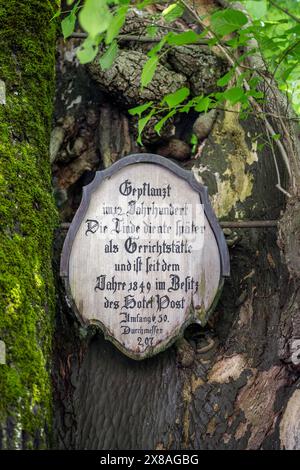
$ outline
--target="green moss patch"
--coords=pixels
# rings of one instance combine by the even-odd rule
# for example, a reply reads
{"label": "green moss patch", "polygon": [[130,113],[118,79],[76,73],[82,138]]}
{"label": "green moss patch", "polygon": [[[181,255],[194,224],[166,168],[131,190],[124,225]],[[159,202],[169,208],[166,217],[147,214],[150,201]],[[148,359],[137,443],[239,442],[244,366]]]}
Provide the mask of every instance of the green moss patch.
{"label": "green moss patch", "polygon": [[7,448],[18,448],[47,447],[51,422],[51,394],[50,371],[51,344],[54,307],[54,290],[51,263],[53,229],[57,221],[56,213],[51,193],[50,167],[48,153],[54,86],[55,23],[49,22],[58,7],[54,1],[28,0],[28,2],[12,1],[8,2],[0,1],[0,77],[6,84],[6,104],[0,106],[0,338],[6,345],[6,365],[0,365],[0,426],[3,436],[2,447]]}

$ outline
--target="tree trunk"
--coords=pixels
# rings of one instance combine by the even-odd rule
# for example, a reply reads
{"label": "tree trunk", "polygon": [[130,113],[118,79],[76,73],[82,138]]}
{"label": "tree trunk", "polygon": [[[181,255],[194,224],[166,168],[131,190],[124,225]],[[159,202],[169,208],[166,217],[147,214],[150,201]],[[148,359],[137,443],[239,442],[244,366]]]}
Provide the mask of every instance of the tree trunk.
{"label": "tree trunk", "polygon": [[[49,158],[48,151],[54,86],[55,24],[50,22],[57,9],[55,2],[38,0],[6,1],[0,0],[0,80],[1,93],[0,116],[0,155],[1,171],[0,184],[1,188],[0,215],[1,224],[0,259],[1,270],[0,279],[0,338],[6,348],[6,364],[0,365],[0,449],[25,449],[50,447],[49,439],[52,419],[52,393],[50,375],[50,366],[55,299],[51,261],[53,229],[57,221],[56,210],[52,200]],[[3,353],[1,363],[5,360]]]}
{"label": "tree trunk", "polygon": [[[78,325],[66,302],[64,290],[60,284],[56,334],[55,373],[57,447],[71,449],[260,449],[299,448],[299,409],[299,371],[293,362],[290,342],[300,334],[296,317],[299,286],[299,278],[290,274],[289,267],[278,244],[278,232],[276,227],[234,229],[227,234],[231,257],[231,278],[226,282],[217,308],[207,327],[192,326],[185,332],[185,338],[155,357],[139,362],[129,359],[119,352],[95,330],[84,331]],[[65,44],[59,43],[58,88],[53,144],[56,149],[54,168],[57,201],[61,209],[62,222],[70,221],[79,203],[81,188],[91,180],[96,170],[135,150],[134,135],[125,111],[103,92],[103,81],[93,73],[102,91],[89,77],[84,67],[76,67],[73,57],[76,39]],[[196,176],[207,185],[215,211],[221,220],[278,220],[285,209],[285,196],[276,188],[277,178],[272,151],[266,146],[260,148],[265,132],[264,123],[254,116],[241,124],[235,109],[224,114],[219,113],[197,160],[186,160],[182,165],[192,168]],[[282,185],[287,187],[287,173],[280,156],[276,153]],[[56,237],[57,267],[64,234],[61,230]],[[177,136],[186,135],[186,123],[177,127]],[[159,152],[161,143],[154,142],[145,148]],[[122,92],[113,84],[114,100]],[[118,104],[127,98],[121,96]]]}

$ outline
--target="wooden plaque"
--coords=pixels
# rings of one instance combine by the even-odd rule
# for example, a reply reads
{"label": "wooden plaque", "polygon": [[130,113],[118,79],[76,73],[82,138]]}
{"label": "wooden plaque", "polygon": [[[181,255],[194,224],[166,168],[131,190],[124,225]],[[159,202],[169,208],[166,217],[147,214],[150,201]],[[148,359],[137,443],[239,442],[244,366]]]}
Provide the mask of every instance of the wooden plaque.
{"label": "wooden plaque", "polygon": [[196,322],[204,325],[219,296],[225,276],[229,276],[229,255],[223,233],[214,214],[207,195],[207,189],[196,180],[192,172],[184,170],[171,161],[157,155],[147,154],[138,154],[123,158],[104,171],[97,172],[93,181],[83,189],[83,197],[66,237],[62,253],[60,273],[65,283],[68,298],[78,318],[83,325],[96,324],[103,330],[105,337],[111,341],[125,354],[135,359],[142,359],[153,355],[171,345],[190,323]]}

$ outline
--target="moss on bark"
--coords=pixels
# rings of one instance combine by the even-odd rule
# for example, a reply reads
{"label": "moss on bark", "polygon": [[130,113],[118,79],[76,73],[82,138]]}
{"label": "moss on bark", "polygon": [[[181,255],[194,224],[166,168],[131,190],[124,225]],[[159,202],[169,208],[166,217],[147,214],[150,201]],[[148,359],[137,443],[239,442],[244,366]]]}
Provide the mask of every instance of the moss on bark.
{"label": "moss on bark", "polygon": [[50,365],[51,343],[54,306],[54,289],[51,265],[52,239],[53,228],[56,223],[56,213],[51,193],[50,168],[48,150],[54,88],[55,24],[50,21],[57,8],[57,1],[36,0],[8,1],[0,0],[0,78],[6,83],[6,104],[0,106],[0,338],[6,344],[6,365],[0,365],[0,448],[41,448],[48,447],[51,423],[51,396]]}

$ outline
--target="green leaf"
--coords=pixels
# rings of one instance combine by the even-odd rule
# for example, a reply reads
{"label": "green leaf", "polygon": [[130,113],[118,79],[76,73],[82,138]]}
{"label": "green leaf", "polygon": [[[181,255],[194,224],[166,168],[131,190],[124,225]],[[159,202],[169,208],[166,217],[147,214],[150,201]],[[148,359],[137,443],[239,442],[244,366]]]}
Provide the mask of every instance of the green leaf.
{"label": "green leaf", "polygon": [[76,20],[76,16],[71,13],[62,20],[61,25],[62,31],[64,38],[65,39],[66,39],[71,36],[74,31]]}
{"label": "green leaf", "polygon": [[263,51],[265,57],[268,58],[275,56],[273,55],[277,53],[278,53],[278,44],[272,39],[266,36],[259,38],[259,40],[260,46]]}
{"label": "green leaf", "polygon": [[154,56],[154,57],[149,58],[144,65],[143,70],[141,76],[141,84],[142,88],[148,85],[151,81],[155,73],[159,60],[158,56]]}
{"label": "green leaf", "polygon": [[273,134],[272,137],[272,139],[276,141],[280,139],[281,138],[281,134]]}
{"label": "green leaf", "polygon": [[79,20],[82,27],[91,37],[95,37],[99,34],[107,30],[112,20],[112,16],[109,10],[106,0],[86,0],[82,9],[79,14]]}
{"label": "green leaf", "polygon": [[58,10],[50,20],[51,21],[52,21],[56,18],[60,16],[62,12],[60,11],[62,10]]}
{"label": "green leaf", "polygon": [[[246,100],[241,102],[241,110],[246,111],[250,108],[250,104],[248,100]],[[241,111],[240,115],[248,116],[247,115],[249,114],[245,112],[242,113]]]}
{"label": "green leaf", "polygon": [[190,144],[195,145],[198,143],[198,139],[196,135],[194,134],[192,134],[190,140]]}
{"label": "green leaf", "polygon": [[234,69],[232,69],[228,72],[217,81],[217,85],[222,87],[227,85],[232,78],[234,74]]}
{"label": "green leaf", "polygon": [[215,92],[217,93],[213,93],[215,94],[213,95],[216,101],[220,101],[220,103],[223,99],[223,92]]}
{"label": "green leaf", "polygon": [[151,26],[147,26],[147,35],[151,38],[155,37],[158,30],[158,27],[153,25],[149,25]]}
{"label": "green leaf", "polygon": [[257,99],[262,99],[264,97],[264,93],[262,91],[258,91],[254,89],[250,89],[252,90],[247,91],[246,96],[251,96]]}
{"label": "green leaf", "polygon": [[64,39],[66,39],[71,36],[74,31],[76,22],[76,14],[78,10],[78,7],[80,2],[78,1],[73,7],[69,15],[64,18],[61,23],[62,32],[64,37]]}
{"label": "green leaf", "polygon": [[162,15],[166,22],[171,22],[178,18],[179,17],[183,15],[184,9],[181,5],[177,3],[174,3],[170,5],[164,10],[163,9]]}
{"label": "green leaf", "polygon": [[195,111],[200,112],[207,112],[209,108],[212,101],[211,100],[208,96],[207,97],[203,97],[199,99],[195,107],[194,106]]}
{"label": "green leaf", "polygon": [[93,61],[97,54],[98,50],[98,44],[94,39],[94,38],[89,37],[85,39],[81,45],[77,50],[76,54],[81,64],[85,64],[90,62]]}
{"label": "green leaf", "polygon": [[134,108],[129,109],[128,111],[130,115],[138,115],[140,117],[142,113],[148,109],[153,103],[153,100],[142,105],[140,105]]}
{"label": "green leaf", "polygon": [[145,127],[154,114],[155,112],[155,110],[151,110],[149,114],[142,118],[138,120],[138,135],[137,144],[138,142],[141,146],[142,144],[141,135]]}
{"label": "green leaf", "polygon": [[195,101],[196,100],[192,99],[188,101],[184,106],[180,107],[178,111],[181,113],[188,113],[190,111],[191,107],[193,107],[195,105]]}
{"label": "green leaf", "polygon": [[169,45],[175,45],[177,46],[191,44],[197,42],[199,39],[199,35],[192,30],[176,34],[171,32],[168,36],[167,41]]}
{"label": "green leaf", "polygon": [[167,103],[170,109],[171,108],[175,107],[179,104],[183,102],[189,95],[191,91],[186,87],[184,87],[179,89],[175,92],[167,95],[163,98],[162,103]]}
{"label": "green leaf", "polygon": [[137,10],[138,9],[141,10],[145,7],[155,2],[153,1],[155,0],[144,0],[140,2],[136,5]]}
{"label": "green leaf", "polygon": [[169,118],[171,118],[176,112],[176,110],[172,110],[160,120],[157,123],[154,127],[154,129],[160,136],[160,132],[163,126]]}
{"label": "green leaf", "polygon": [[159,53],[160,51],[167,41],[171,33],[167,33],[157,44],[152,47],[148,53],[147,52],[148,57],[152,57],[156,55],[157,55],[158,51]]}
{"label": "green leaf", "polygon": [[245,93],[243,89],[240,87],[234,87],[225,91],[223,94],[224,99],[229,101],[233,104],[235,104],[238,102],[242,101],[243,97],[245,97]]}
{"label": "green leaf", "polygon": [[117,55],[118,51],[118,45],[116,40],[114,40],[110,45],[108,48],[101,57],[100,56],[99,63],[100,65],[102,70],[106,70],[110,68],[112,65]]}
{"label": "green leaf", "polygon": [[240,11],[232,9],[226,9],[219,11],[215,12],[211,17],[211,26],[214,32],[220,37],[222,37],[231,33],[238,30],[248,22],[247,16]]}
{"label": "green leaf", "polygon": [[191,107],[191,106],[187,104],[187,105],[184,106],[178,110],[180,113],[188,113],[190,111]]}
{"label": "green leaf", "polygon": [[190,139],[190,143],[192,146],[192,153],[195,153],[198,143],[198,137],[194,134],[192,134]]}
{"label": "green leaf", "polygon": [[253,0],[247,0],[245,3],[246,8],[250,14],[251,18],[255,19],[259,19],[263,17],[267,14],[268,9],[268,5],[266,0],[261,0],[257,1]]}
{"label": "green leaf", "polygon": [[118,35],[125,21],[127,12],[128,10],[128,6],[123,6],[118,9],[116,13],[113,17],[108,27],[105,40],[106,44],[110,44]]}
{"label": "green leaf", "polygon": [[236,49],[240,44],[240,40],[239,42],[240,37],[238,36],[236,36],[228,40],[225,41],[226,45],[233,49]]}
{"label": "green leaf", "polygon": [[254,77],[250,79],[249,82],[248,82],[251,88],[256,88],[260,80],[258,77]]}
{"label": "green leaf", "polygon": [[239,117],[241,121],[244,121],[249,118],[249,113],[244,112],[240,112]]}
{"label": "green leaf", "polygon": [[241,46],[247,45],[249,39],[253,37],[253,26],[245,27],[243,29],[239,30],[237,34],[229,39],[226,40],[226,45],[227,45],[234,49]]}
{"label": "green leaf", "polygon": [[248,81],[249,75],[250,75],[250,71],[248,69],[246,72],[242,72],[237,78],[236,82],[236,86],[242,87],[244,83],[244,80]]}
{"label": "green leaf", "polygon": [[299,35],[300,33],[300,24],[297,25],[293,27],[294,28],[288,29],[289,30],[285,31],[285,34],[289,35],[290,34],[294,34]]}
{"label": "green leaf", "polygon": [[76,54],[81,64],[84,64],[89,63],[93,61],[97,54],[97,49],[92,47],[87,47],[89,48],[80,48],[78,49]]}
{"label": "green leaf", "polygon": [[291,73],[295,68],[295,66],[293,65],[284,70],[281,76],[281,80],[286,82],[289,77]]}

